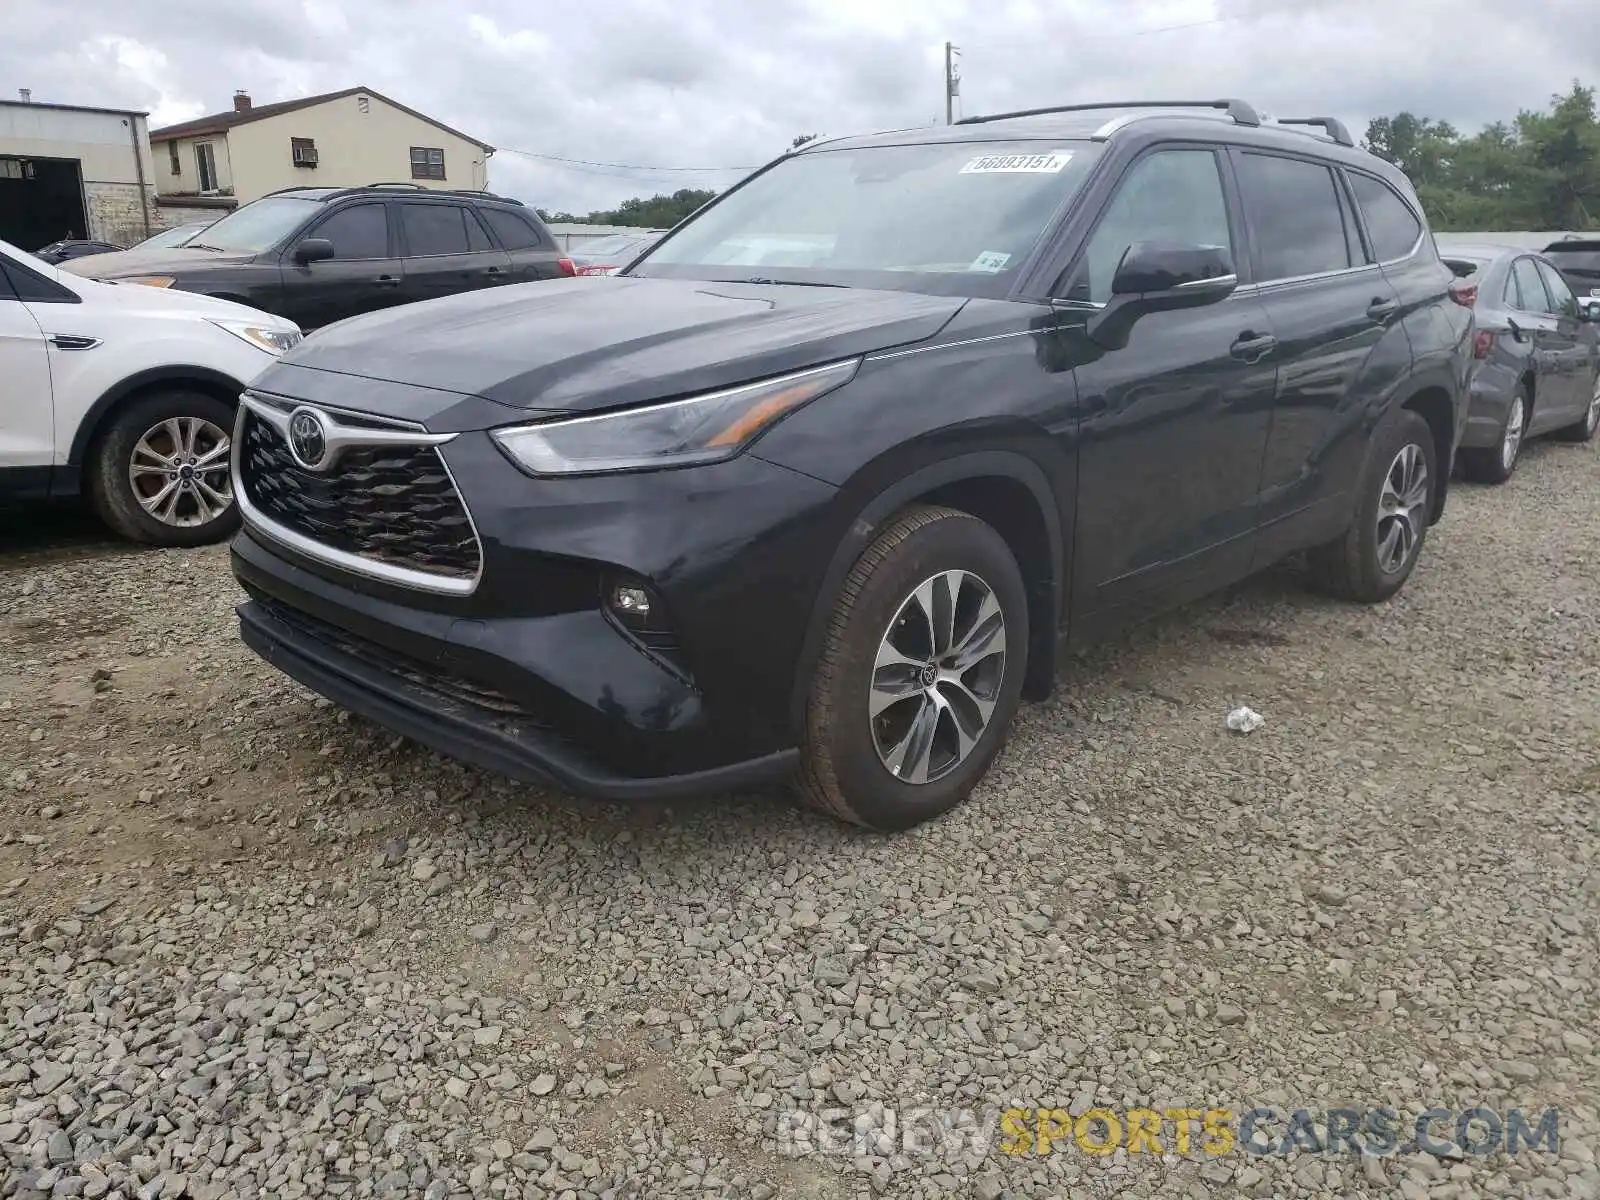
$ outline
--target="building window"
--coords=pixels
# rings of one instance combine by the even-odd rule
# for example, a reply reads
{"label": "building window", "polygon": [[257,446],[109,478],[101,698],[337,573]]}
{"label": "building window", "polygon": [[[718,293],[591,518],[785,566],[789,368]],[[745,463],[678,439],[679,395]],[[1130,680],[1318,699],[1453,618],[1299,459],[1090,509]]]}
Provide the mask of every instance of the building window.
{"label": "building window", "polygon": [[358,104],[358,111],[362,114],[368,114],[370,102],[368,96],[360,96],[357,98]]}
{"label": "building window", "polygon": [[413,147],[410,147],[411,175],[412,179],[433,179],[442,180],[446,179],[444,152],[442,148]]}
{"label": "building window", "polygon": [[34,163],[16,158],[0,158],[0,179],[31,180],[35,178]]}
{"label": "building window", "polygon": [[175,140],[168,143],[170,173],[173,175],[181,175],[182,171],[178,144]]}
{"label": "building window", "polygon": [[198,143],[195,147],[196,166],[199,183],[199,191],[203,193],[215,192],[218,188],[213,146],[209,143]]}
{"label": "building window", "polygon": [[318,164],[318,153],[313,139],[307,138],[291,138],[292,161],[295,167],[316,168]]}

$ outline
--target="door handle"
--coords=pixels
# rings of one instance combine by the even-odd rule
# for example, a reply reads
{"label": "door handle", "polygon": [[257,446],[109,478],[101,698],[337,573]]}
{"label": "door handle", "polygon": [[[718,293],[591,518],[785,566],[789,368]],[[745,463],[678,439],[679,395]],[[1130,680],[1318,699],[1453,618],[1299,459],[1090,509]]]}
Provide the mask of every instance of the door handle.
{"label": "door handle", "polygon": [[1378,297],[1373,299],[1366,310],[1368,317],[1375,321],[1386,321],[1398,311],[1399,305],[1395,299]]}
{"label": "door handle", "polygon": [[1257,362],[1277,347],[1279,341],[1272,335],[1259,335],[1251,331],[1244,331],[1231,345],[1229,351],[1231,356],[1247,363]]}
{"label": "door handle", "polygon": [[389,274],[384,274],[378,276],[373,279],[373,283],[378,286],[387,287],[397,287],[401,282],[401,277]]}
{"label": "door handle", "polygon": [[484,269],[484,273],[492,276],[496,276],[504,274],[504,269],[498,266],[490,266]]}

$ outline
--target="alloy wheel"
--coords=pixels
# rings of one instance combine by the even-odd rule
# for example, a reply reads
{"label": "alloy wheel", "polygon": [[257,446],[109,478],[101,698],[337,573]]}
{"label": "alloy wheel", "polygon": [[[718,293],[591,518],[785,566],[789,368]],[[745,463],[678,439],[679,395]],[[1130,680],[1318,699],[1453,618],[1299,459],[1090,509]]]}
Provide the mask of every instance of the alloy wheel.
{"label": "alloy wheel", "polygon": [[1597,379],[1594,392],[1587,411],[1585,421],[1585,430],[1592,435],[1600,426],[1600,379]]}
{"label": "alloy wheel", "polygon": [[1409,441],[1396,455],[1384,477],[1377,515],[1377,552],[1379,565],[1384,574],[1395,574],[1406,566],[1422,536],[1428,519],[1427,505],[1429,497],[1428,469],[1422,448]]}
{"label": "alloy wheel", "polygon": [[903,601],[882,638],[877,651],[869,698],[869,714],[874,744],[883,767],[903,782],[921,785],[942,778],[968,758],[990,724],[1006,673],[1007,633],[1003,609],[989,584],[975,573],[952,569],[925,580]]}
{"label": "alloy wheel", "polygon": [[167,526],[194,527],[208,524],[226,513],[234,503],[229,466],[231,443],[228,433],[213,422],[197,417],[172,417],[150,428],[137,440],[130,457],[128,472],[133,494],[144,511]]}
{"label": "alloy wheel", "polygon": [[1525,413],[1524,402],[1520,396],[1514,396],[1504,432],[1501,450],[1501,463],[1504,470],[1509,472],[1514,464],[1520,449],[1525,427]]}

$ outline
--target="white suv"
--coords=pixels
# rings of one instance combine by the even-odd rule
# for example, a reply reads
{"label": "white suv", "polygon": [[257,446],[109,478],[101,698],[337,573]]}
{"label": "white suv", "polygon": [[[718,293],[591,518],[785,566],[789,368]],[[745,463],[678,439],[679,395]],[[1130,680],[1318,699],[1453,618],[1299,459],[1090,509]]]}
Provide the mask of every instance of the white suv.
{"label": "white suv", "polygon": [[68,274],[0,240],[0,502],[87,495],[104,521],[128,538],[161,545],[191,546],[224,539],[238,524],[229,475],[230,435],[239,393],[274,357],[298,343],[302,335],[296,324],[233,302],[135,284],[102,283]]}

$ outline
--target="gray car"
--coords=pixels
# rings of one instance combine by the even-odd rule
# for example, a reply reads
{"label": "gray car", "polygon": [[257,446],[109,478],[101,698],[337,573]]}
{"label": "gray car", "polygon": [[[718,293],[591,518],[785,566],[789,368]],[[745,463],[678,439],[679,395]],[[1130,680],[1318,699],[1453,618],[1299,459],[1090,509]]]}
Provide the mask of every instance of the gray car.
{"label": "gray car", "polygon": [[1600,325],[1600,309],[1579,301],[1560,273],[1542,254],[1512,247],[1456,244],[1440,237],[1440,255],[1459,278],[1451,293],[1474,310],[1473,363],[1469,418],[1459,457],[1465,476],[1481,482],[1502,483],[1512,475],[1521,447],[1528,438],[1551,434],[1568,441],[1588,442],[1600,426]]}

